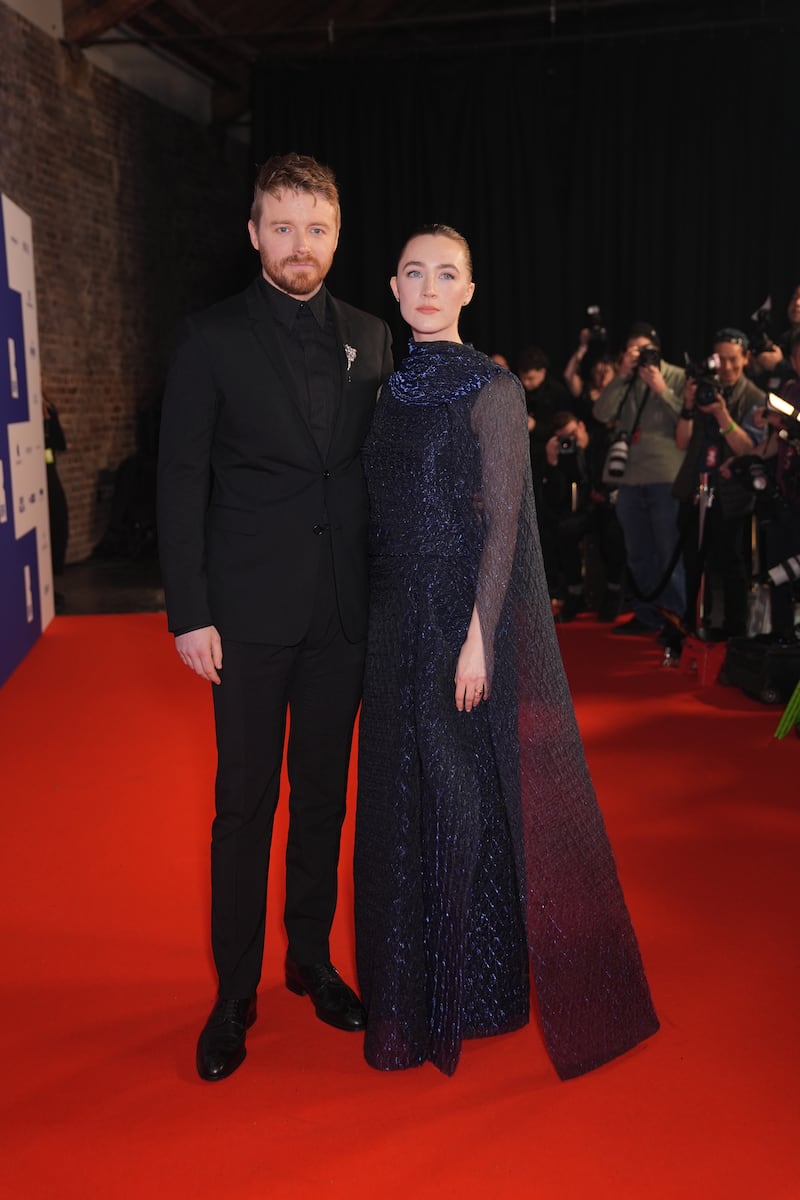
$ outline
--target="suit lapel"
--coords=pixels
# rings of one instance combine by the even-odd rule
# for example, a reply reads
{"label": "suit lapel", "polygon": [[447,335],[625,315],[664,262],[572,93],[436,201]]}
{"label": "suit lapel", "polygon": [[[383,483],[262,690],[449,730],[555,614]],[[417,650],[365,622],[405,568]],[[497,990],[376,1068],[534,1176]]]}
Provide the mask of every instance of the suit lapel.
{"label": "suit lapel", "polygon": [[340,391],[339,402],[329,445],[333,446],[347,414],[350,380],[352,367],[351,356],[347,353],[354,350],[351,338],[351,330],[349,322],[335,299],[328,292],[328,301],[331,307],[338,340],[343,355],[348,355],[345,364],[340,367]]}

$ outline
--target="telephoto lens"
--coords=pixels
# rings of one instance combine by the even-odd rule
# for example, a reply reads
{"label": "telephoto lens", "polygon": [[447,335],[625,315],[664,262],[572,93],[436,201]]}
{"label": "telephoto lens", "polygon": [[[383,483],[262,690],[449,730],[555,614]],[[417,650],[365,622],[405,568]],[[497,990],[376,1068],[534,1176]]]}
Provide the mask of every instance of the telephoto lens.
{"label": "telephoto lens", "polygon": [[627,465],[629,452],[630,438],[626,432],[622,432],[613,441],[609,449],[606,461],[606,473],[613,478],[620,478],[624,475]]}
{"label": "telephoto lens", "polygon": [[800,579],[800,556],[793,556],[776,565],[767,572],[770,582],[775,586],[781,586],[791,581]]}

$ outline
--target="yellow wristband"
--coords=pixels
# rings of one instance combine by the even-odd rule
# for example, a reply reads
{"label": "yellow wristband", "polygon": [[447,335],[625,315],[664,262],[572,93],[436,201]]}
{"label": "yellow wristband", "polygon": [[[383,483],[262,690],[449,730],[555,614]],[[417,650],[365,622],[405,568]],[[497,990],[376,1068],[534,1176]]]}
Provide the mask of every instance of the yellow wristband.
{"label": "yellow wristband", "polygon": [[733,432],[737,428],[736,421],[731,421],[730,425],[724,429],[720,429],[719,431],[722,436],[727,436]]}

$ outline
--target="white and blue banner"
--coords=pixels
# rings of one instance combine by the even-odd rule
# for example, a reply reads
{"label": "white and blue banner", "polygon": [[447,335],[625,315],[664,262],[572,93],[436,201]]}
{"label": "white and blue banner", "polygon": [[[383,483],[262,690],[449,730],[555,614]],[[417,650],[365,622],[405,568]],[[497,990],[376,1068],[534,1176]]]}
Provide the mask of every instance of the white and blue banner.
{"label": "white and blue banner", "polygon": [[54,611],[37,314],[31,218],[5,196],[1,194],[0,229],[0,684],[4,683],[52,619]]}

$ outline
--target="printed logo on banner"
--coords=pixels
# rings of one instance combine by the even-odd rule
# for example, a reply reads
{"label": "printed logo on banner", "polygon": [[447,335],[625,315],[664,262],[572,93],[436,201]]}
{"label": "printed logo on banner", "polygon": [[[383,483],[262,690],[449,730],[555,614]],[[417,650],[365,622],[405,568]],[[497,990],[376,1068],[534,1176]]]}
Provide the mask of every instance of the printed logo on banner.
{"label": "printed logo on banner", "polygon": [[46,474],[32,230],[30,217],[2,194],[0,210],[0,684],[6,680],[53,618],[53,589]]}

